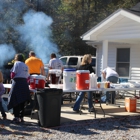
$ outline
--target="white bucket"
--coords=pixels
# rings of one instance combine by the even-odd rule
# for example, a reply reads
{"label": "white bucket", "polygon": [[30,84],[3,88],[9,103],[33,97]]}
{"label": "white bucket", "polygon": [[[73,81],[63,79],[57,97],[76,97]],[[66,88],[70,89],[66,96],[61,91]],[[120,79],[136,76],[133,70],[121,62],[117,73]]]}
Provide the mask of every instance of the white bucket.
{"label": "white bucket", "polygon": [[63,72],[63,90],[72,90],[70,89],[75,90],[76,88],[76,69],[64,69]]}

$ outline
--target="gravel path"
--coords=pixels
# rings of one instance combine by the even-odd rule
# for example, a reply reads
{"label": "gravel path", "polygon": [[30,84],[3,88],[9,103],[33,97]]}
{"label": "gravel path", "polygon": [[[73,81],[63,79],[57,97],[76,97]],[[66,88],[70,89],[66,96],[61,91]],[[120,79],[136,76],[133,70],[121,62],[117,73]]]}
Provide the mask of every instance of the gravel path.
{"label": "gravel path", "polygon": [[84,121],[70,122],[65,123],[61,124],[61,126],[50,128],[43,128],[38,126],[38,125],[39,124],[26,122],[22,124],[13,124],[8,120],[2,121],[4,120],[0,120],[0,139],[7,140],[18,140],[22,139],[31,140],[58,140],[58,139],[63,140],[80,140],[84,139],[91,140],[140,140],[140,116],[120,116],[122,117],[109,118],[97,119]]}

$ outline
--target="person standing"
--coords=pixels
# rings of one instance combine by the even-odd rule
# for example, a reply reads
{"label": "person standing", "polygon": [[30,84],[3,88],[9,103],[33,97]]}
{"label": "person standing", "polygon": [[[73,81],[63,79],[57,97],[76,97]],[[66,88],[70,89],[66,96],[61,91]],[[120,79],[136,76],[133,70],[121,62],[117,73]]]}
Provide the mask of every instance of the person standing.
{"label": "person standing", "polygon": [[40,75],[40,74],[45,76],[44,64],[43,63],[41,59],[37,58],[34,51],[30,51],[29,53],[29,57],[30,58],[26,59],[25,64],[28,66],[30,75],[35,74]]}
{"label": "person standing", "polygon": [[[117,83],[118,81],[119,76],[117,72],[109,67],[105,68],[102,72],[103,77],[105,80],[110,82],[111,83]],[[110,103],[111,102],[113,105],[115,101],[115,91],[114,91],[110,94],[112,94],[112,99],[111,98],[108,91],[107,93],[106,91],[106,104]],[[112,103],[111,101],[112,100]]]}
{"label": "person standing", "polygon": [[[52,69],[57,69],[58,71],[58,69],[62,71],[63,73],[63,64],[61,60],[57,58],[56,59],[56,54],[54,53],[52,53],[50,57],[51,57],[50,61],[49,62],[49,67],[50,71]],[[56,77],[56,74],[53,73],[49,73],[48,76],[48,81],[50,76],[51,82],[53,84],[55,84],[59,82],[59,78],[62,76],[60,74],[60,77]]]}
{"label": "person standing", "polygon": [[57,58],[56,59],[56,54],[54,53],[52,53],[50,57],[51,57],[50,61],[49,62],[49,69],[61,69],[63,72],[63,65],[61,60]]}
{"label": "person standing", "polygon": [[[89,73],[94,73],[95,72],[92,67],[91,64],[92,60],[92,56],[90,54],[86,54],[86,56],[85,54],[82,60],[81,64],[79,68],[79,70],[88,70],[91,72]],[[80,106],[81,103],[84,97],[85,93],[86,92],[80,92],[77,98],[73,108],[73,111],[79,112]],[[94,112],[95,111],[93,107],[92,98],[92,92],[87,92],[88,94],[88,104],[89,108],[88,111],[90,112]]]}
{"label": "person standing", "polygon": [[3,85],[3,75],[1,71],[0,72],[0,109],[3,119],[5,120],[7,115],[6,114],[2,105],[2,101],[1,96],[5,93],[5,89]]}
{"label": "person standing", "polygon": [[20,53],[15,55],[15,62],[13,68],[11,70],[11,78],[13,79],[12,82],[12,86],[9,93],[9,101],[8,108],[9,110],[13,108],[13,112],[14,116],[13,122],[16,123],[24,122],[24,118],[23,120],[24,114],[24,107],[26,102],[30,100],[31,97],[30,96],[29,86],[27,80],[29,76],[28,68],[26,64],[24,63],[24,59],[22,54]]}

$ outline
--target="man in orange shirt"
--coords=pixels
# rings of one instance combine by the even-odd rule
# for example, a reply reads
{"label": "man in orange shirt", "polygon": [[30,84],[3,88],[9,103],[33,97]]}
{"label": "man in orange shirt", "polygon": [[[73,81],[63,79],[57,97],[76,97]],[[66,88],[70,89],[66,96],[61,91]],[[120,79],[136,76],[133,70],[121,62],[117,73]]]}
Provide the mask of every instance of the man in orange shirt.
{"label": "man in orange shirt", "polygon": [[44,64],[43,64],[42,60],[36,57],[35,52],[31,51],[30,50],[29,57],[25,62],[26,65],[28,66],[30,75],[35,74],[41,75],[40,74],[45,76]]}

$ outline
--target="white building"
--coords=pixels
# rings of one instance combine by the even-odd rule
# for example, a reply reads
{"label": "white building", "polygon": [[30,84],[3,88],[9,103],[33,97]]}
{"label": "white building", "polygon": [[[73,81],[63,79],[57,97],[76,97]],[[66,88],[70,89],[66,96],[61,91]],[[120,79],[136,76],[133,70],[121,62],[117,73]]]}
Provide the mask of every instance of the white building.
{"label": "white building", "polygon": [[89,44],[94,47],[96,47],[96,54],[97,58],[96,69],[97,76],[101,76],[101,71],[108,66],[113,68],[118,72],[120,77],[123,78],[140,81],[140,3],[137,4],[137,5],[129,10],[119,9],[112,14],[97,25],[87,32],[80,37],[87,42]]}

